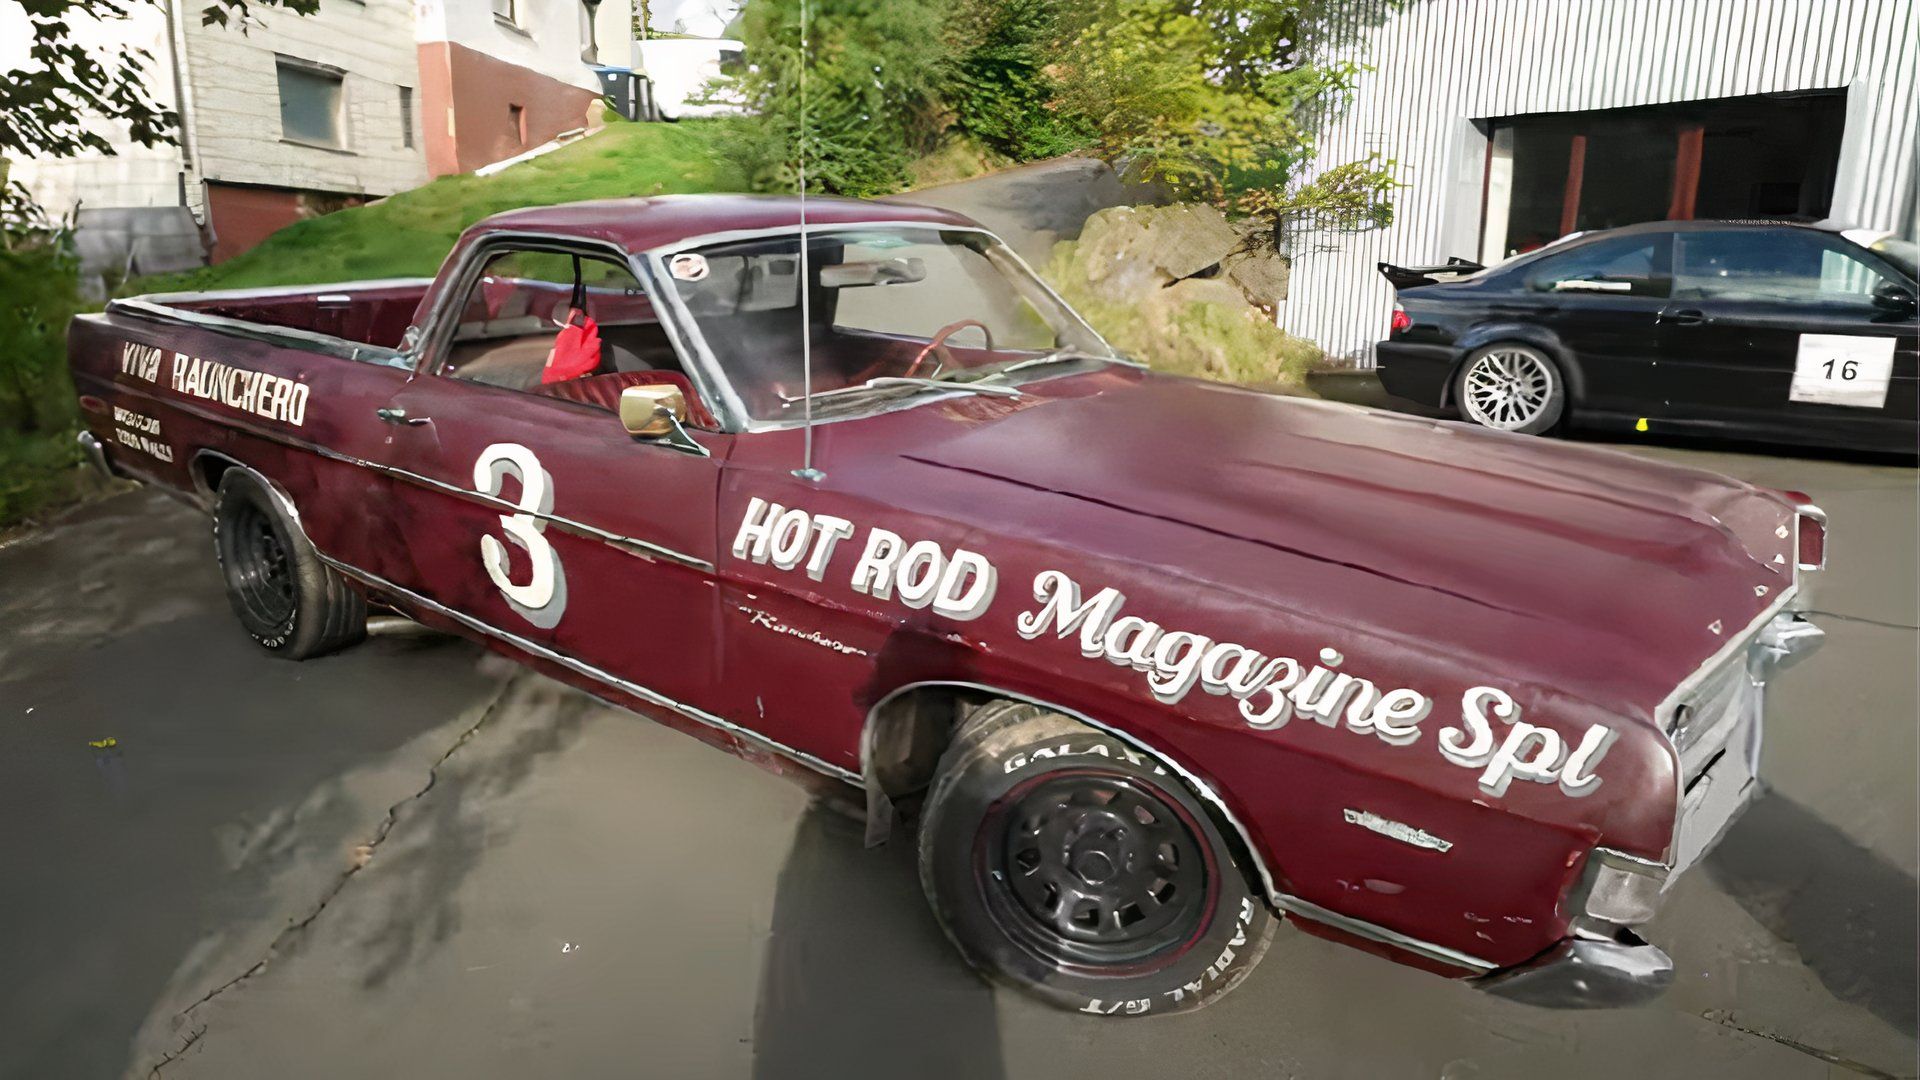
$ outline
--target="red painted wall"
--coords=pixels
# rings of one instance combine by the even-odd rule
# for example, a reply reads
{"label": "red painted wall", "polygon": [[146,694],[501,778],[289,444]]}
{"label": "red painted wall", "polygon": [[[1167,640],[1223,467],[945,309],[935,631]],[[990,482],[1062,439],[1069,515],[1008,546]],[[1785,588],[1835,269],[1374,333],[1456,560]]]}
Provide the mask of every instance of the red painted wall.
{"label": "red painted wall", "polygon": [[[464,172],[513,156],[569,130],[584,126],[600,95],[450,42],[426,42],[418,46],[424,146],[430,175],[435,177]],[[521,123],[515,123],[514,106],[524,110]]]}

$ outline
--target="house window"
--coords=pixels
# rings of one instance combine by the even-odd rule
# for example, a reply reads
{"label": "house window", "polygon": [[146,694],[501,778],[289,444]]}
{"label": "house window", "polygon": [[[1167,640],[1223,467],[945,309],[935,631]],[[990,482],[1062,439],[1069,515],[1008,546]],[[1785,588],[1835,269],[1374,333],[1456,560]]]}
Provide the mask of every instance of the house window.
{"label": "house window", "polygon": [[527,142],[526,113],[525,107],[520,105],[508,105],[508,129],[510,137],[520,145],[525,146]]}
{"label": "house window", "polygon": [[402,86],[398,87],[401,130],[403,148],[412,149],[415,145],[413,88]]}
{"label": "house window", "polygon": [[518,25],[517,12],[517,0],[492,0],[492,9],[496,20],[512,25]]}
{"label": "house window", "polygon": [[581,0],[579,7],[581,50],[581,57],[584,62],[591,64],[598,63],[598,52],[595,23],[599,0]]}
{"label": "house window", "polygon": [[278,86],[283,139],[297,142],[336,148],[344,146],[342,115],[343,71],[284,57],[277,61]]}

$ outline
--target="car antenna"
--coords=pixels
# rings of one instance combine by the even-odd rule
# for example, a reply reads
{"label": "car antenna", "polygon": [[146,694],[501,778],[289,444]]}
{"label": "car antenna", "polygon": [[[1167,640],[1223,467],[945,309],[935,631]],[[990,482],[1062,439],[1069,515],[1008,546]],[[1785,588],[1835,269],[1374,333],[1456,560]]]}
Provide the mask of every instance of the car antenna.
{"label": "car antenna", "polygon": [[809,243],[806,199],[807,195],[806,159],[808,130],[807,87],[809,8],[807,0],[800,1],[798,94],[800,115],[798,151],[799,254],[799,276],[804,419],[803,436],[803,466],[792,473],[798,478],[816,483],[824,479],[826,474],[813,467],[813,414],[811,363],[811,333]]}

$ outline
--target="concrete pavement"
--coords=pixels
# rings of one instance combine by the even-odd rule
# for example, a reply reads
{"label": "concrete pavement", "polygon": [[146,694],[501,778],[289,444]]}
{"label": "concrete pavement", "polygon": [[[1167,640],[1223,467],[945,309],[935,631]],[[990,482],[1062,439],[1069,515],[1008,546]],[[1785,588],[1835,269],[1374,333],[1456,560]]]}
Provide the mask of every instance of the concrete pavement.
{"label": "concrete pavement", "polygon": [[453,641],[389,622],[362,648],[297,665],[258,655],[225,611],[203,519],[152,492],[109,498],[0,554],[0,1077],[619,1076],[891,1077],[1272,1076],[1332,1077],[1905,1076],[1915,1073],[1915,474],[1912,468],[1668,447],[1632,449],[1814,493],[1833,518],[1832,566],[1811,591],[1829,645],[1777,686],[1763,772],[1773,786],[1705,867],[1681,882],[1647,933],[1679,962],[1675,989],[1653,1006],[1616,1012],[1556,1013],[1527,1009],[1285,929],[1249,982],[1214,1008],[1187,1018],[1118,1026],[1046,1010],[975,980],[942,939],[919,894],[907,844],[865,851],[856,825],[760,770]]}

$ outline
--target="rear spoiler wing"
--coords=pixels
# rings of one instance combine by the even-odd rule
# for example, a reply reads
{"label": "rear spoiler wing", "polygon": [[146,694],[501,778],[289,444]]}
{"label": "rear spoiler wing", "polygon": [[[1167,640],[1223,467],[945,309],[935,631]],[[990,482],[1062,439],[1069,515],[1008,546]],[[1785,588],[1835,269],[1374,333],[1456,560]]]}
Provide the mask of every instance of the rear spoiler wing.
{"label": "rear spoiler wing", "polygon": [[1377,268],[1396,290],[1438,283],[1437,275],[1457,277],[1479,272],[1485,269],[1483,265],[1456,256],[1449,258],[1445,264],[1429,266],[1405,267],[1385,262],[1378,263]]}

